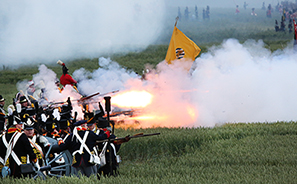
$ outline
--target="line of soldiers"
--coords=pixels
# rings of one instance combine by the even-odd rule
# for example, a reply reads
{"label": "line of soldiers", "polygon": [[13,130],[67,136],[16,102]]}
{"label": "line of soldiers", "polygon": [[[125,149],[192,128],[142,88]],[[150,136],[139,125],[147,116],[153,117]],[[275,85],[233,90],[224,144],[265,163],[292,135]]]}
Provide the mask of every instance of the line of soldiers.
{"label": "line of soldiers", "polygon": [[[74,175],[78,176],[82,175],[89,176],[98,174],[102,175],[118,175],[117,170],[120,158],[117,153],[122,143],[129,141],[129,138],[119,141],[105,142],[97,144],[96,140],[105,140],[110,138],[114,139],[116,136],[111,133],[111,128],[109,119],[104,117],[105,113],[99,101],[98,105],[100,110],[89,112],[87,103],[82,105],[82,110],[84,114],[83,119],[77,121],[77,111],[72,117],[72,104],[70,98],[63,104],[58,106],[42,107],[37,102],[30,104],[26,96],[21,96],[18,102],[8,106],[7,111],[4,110],[5,99],[0,94],[0,167],[3,176],[10,175],[17,178],[25,176],[31,177],[33,173],[27,174],[23,171],[27,163],[33,165],[37,172],[45,165],[45,154],[50,149],[49,157],[54,160],[55,154],[67,150],[72,154],[72,165],[71,170]],[[57,140],[54,145],[49,142],[49,138]]]}
{"label": "line of soldiers", "polygon": [[[178,8],[178,16],[180,20],[186,20],[184,21],[193,20],[198,20],[199,15],[198,12],[198,8],[196,4],[194,10],[194,11],[192,14],[190,11],[187,5],[184,11],[184,14],[181,13],[181,10],[179,6]],[[203,8],[203,12],[202,15],[203,19],[209,19],[210,17],[210,8],[211,7],[207,6],[205,11],[205,8]]]}

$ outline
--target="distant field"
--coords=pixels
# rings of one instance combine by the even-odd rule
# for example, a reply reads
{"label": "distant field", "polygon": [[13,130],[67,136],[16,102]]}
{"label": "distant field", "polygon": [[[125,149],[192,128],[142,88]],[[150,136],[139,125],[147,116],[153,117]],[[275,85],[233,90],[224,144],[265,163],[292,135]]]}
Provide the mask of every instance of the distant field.
{"label": "distant field", "polygon": [[[235,9],[219,9],[215,8],[215,9],[210,8],[210,19],[203,20],[202,15],[202,11],[198,9],[199,15],[198,20],[191,20],[185,21],[183,18],[178,22],[177,27],[198,44],[215,43],[219,43],[228,38],[235,38],[241,41],[245,41],[248,39],[261,39],[265,42],[290,40],[293,39],[293,34],[285,33],[274,32],[275,20],[277,20],[280,26],[281,15],[277,12],[273,12],[271,18],[266,18],[266,11],[256,9],[257,16],[251,16],[251,9],[249,8],[245,10],[241,7],[239,15],[235,15]],[[173,19],[168,19],[167,22],[165,31],[164,36],[160,37],[156,44],[168,44],[168,41],[171,35],[175,20]],[[177,17],[177,8],[173,7],[168,17]],[[191,12],[194,12],[194,7],[189,7]],[[181,7],[182,13],[184,12],[184,7]],[[288,26],[288,20],[285,25]]]}

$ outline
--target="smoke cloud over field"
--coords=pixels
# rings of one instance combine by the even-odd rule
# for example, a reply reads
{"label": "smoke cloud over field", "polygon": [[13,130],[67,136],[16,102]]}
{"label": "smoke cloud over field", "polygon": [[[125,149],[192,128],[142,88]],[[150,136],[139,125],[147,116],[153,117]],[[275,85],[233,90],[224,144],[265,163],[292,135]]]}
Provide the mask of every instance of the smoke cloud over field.
{"label": "smoke cloud over field", "polygon": [[244,44],[240,44],[237,40],[232,39],[228,39],[219,46],[210,48],[208,52],[203,54],[195,61],[196,67],[191,76],[178,69],[171,70],[171,69],[164,67],[160,70],[159,76],[151,80],[156,86],[152,89],[158,98],[157,102],[152,108],[151,114],[156,113],[161,116],[168,115],[163,123],[160,119],[161,125],[172,126],[208,126],[212,127],[218,124],[241,122],[264,122],[287,121],[296,120],[297,116],[296,112],[297,106],[297,87],[296,83],[297,79],[297,64],[296,59],[297,53],[291,49],[287,49],[273,53],[264,48],[263,42],[259,41],[248,40]]}
{"label": "smoke cloud over field", "polygon": [[[164,126],[169,127],[174,127],[178,126],[187,127],[211,127],[229,122],[231,123],[244,122],[265,122],[286,121],[297,120],[297,115],[296,111],[297,107],[297,71],[296,52],[290,48],[272,53],[264,47],[263,42],[259,41],[248,40],[243,45],[234,39],[228,39],[219,46],[210,47],[208,52],[201,55],[195,62],[195,67],[190,75],[184,70],[181,63],[177,63],[170,65],[160,62],[156,70],[152,70],[146,76],[146,80],[142,80],[136,73],[127,71],[123,69],[116,63],[107,58],[100,58],[99,61],[100,68],[91,73],[83,69],[77,70],[73,73],[74,78],[80,81],[78,85],[79,90],[88,95],[98,91],[102,93],[115,90],[120,90],[117,94],[112,94],[111,103],[115,102],[117,95],[125,92],[134,91],[146,91],[152,95],[152,100],[150,104],[144,107],[135,109],[138,113],[132,120],[138,120],[142,127]],[[135,96],[131,96],[128,101],[141,100]],[[104,102],[101,96],[94,100]],[[39,71],[47,71],[42,66]],[[33,79],[37,79],[37,73]]]}
{"label": "smoke cloud over field", "polygon": [[296,82],[297,78],[297,65],[296,58],[297,54],[291,49],[285,49],[283,53],[279,51],[272,53],[264,48],[262,42],[248,41],[241,45],[235,40],[229,39],[219,47],[213,48],[207,53],[196,60],[197,68],[194,72],[191,80],[193,85],[199,89],[198,93],[193,93],[191,97],[200,115],[194,125],[212,126],[217,123],[232,122],[261,122],[284,121],[297,120],[296,110],[297,106],[297,100],[296,96],[297,88]]}
{"label": "smoke cloud over field", "polygon": [[164,2],[158,0],[142,1],[123,1],[119,0],[109,1],[100,1],[90,0],[86,1],[72,0],[66,0],[62,1],[54,0],[44,0],[42,1],[30,0],[23,1],[19,0],[14,1],[4,0],[0,2],[0,65],[15,66],[23,64],[45,63],[54,62],[59,59],[66,60],[83,57],[98,57],[99,54],[105,53],[122,52],[134,49],[144,48],[156,40],[161,31],[162,33]]}

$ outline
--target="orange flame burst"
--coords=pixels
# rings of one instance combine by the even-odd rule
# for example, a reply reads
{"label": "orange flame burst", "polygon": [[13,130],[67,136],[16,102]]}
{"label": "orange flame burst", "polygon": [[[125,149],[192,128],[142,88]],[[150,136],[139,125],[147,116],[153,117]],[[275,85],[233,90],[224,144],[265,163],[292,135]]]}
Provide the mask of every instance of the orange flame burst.
{"label": "orange flame burst", "polygon": [[161,120],[164,121],[169,118],[166,116],[150,115],[142,115],[138,116],[132,117],[129,119],[142,121],[146,120],[155,121]]}
{"label": "orange flame burst", "polygon": [[142,91],[130,91],[124,92],[112,97],[112,105],[113,105],[124,108],[134,108],[145,107],[151,103],[152,101],[153,95],[148,92],[144,90]]}
{"label": "orange flame burst", "polygon": [[187,108],[187,112],[192,121],[195,121],[197,117],[197,113],[195,108],[189,105],[190,106],[187,106],[186,110]]}

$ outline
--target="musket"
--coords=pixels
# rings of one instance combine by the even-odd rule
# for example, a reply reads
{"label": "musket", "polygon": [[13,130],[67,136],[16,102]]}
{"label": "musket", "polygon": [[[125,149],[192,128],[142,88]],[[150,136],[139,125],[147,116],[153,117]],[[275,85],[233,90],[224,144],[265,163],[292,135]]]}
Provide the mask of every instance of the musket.
{"label": "musket", "polygon": [[71,106],[71,110],[72,110],[72,106],[71,101],[69,96],[66,102],[65,101],[61,102],[52,102],[45,106],[42,107],[47,107],[48,108],[52,106],[52,105],[63,104],[68,103],[69,106]]}
{"label": "musket", "polygon": [[83,97],[79,99],[73,100],[75,101],[82,102],[91,98],[95,96],[103,96],[119,92],[119,90],[115,90],[113,91],[101,94],[99,93],[101,92],[97,92],[93,94]]}
{"label": "musket", "polygon": [[[103,94],[100,94],[100,92],[97,92],[93,94],[83,97],[79,99],[71,100],[73,101],[82,102],[91,98],[98,95],[100,96],[104,96],[108,94],[111,94],[119,92],[119,90],[115,90],[115,91],[108,92]],[[53,105],[55,105],[67,103],[67,101],[62,101],[58,102],[51,102],[47,105],[43,106],[44,107],[49,107]],[[98,102],[94,102],[92,103],[96,103]]]}
{"label": "musket", "polygon": [[[131,139],[132,138],[137,138],[149,136],[160,135],[160,133],[152,133],[148,134],[138,133],[140,134],[136,134],[132,136],[128,135],[129,136],[119,138],[111,139],[110,140],[110,141],[121,141],[122,139],[122,141]],[[100,140],[96,141],[97,145],[99,143],[105,142],[108,142],[109,141],[108,139],[103,139],[105,140]]]}
{"label": "musket", "polygon": [[127,115],[132,116],[133,116],[133,112],[136,112],[133,110],[128,110],[126,111],[122,111],[112,112],[110,115],[110,117],[115,117],[121,115],[129,116]]}
{"label": "musket", "polygon": [[63,101],[64,102],[60,101],[62,102],[50,102],[50,103],[46,105],[42,105],[42,109],[43,108],[47,109],[54,105],[64,104],[68,102],[66,101],[67,102]]}
{"label": "musket", "polygon": [[[91,98],[91,97],[101,94],[98,92],[93,94],[92,94],[88,96],[80,98],[81,99],[72,100],[75,101],[81,102]],[[47,105],[43,107],[49,107],[53,105],[55,105],[67,103],[67,101],[62,101],[58,102],[51,102]]]}
{"label": "musket", "polygon": [[98,96],[103,96],[115,93],[119,92],[119,90],[115,90],[113,91],[101,94]]}
{"label": "musket", "polygon": [[93,97],[100,94],[100,92],[96,92],[96,93],[89,95],[85,97],[83,97],[77,100],[79,102],[84,101]]}

